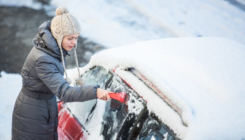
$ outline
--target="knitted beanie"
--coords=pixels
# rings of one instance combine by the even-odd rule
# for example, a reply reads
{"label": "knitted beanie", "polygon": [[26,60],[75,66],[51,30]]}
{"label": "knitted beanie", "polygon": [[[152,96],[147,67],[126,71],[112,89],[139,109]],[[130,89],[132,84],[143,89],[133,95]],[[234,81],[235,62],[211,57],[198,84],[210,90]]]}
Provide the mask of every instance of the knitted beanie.
{"label": "knitted beanie", "polygon": [[[66,81],[70,84],[71,82],[72,81],[68,78],[64,62],[64,58],[62,48],[62,41],[64,37],[65,36],[78,33],[80,34],[80,30],[81,31],[79,23],[75,17],[68,13],[69,12],[67,8],[65,7],[60,7],[56,9],[56,16],[52,19],[51,26],[51,30],[52,34],[56,40],[61,52],[62,60],[63,65],[66,77]],[[77,46],[77,42],[74,47],[74,51],[76,63],[78,71],[79,76],[78,83],[79,85],[83,85],[84,83],[82,79],[81,80],[80,75],[81,77],[78,65],[77,55],[76,50]]]}

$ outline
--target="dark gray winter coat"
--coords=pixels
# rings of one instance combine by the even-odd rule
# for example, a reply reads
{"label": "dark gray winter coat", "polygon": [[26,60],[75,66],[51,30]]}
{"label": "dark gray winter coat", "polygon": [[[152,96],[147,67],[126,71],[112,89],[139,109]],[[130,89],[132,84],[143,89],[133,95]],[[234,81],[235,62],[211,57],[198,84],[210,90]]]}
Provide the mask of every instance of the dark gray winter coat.
{"label": "dark gray winter coat", "polygon": [[[34,43],[35,45],[29,54],[23,66],[21,73],[23,81],[23,86],[26,90],[21,90],[16,100],[13,112],[12,125],[12,140],[51,140],[58,139],[57,131],[58,119],[58,110],[56,100],[56,96],[61,100],[67,102],[80,101],[78,102],[94,99],[98,98],[97,97],[96,93],[98,86],[96,85],[77,87],[70,87],[64,78],[63,79],[64,70],[62,65],[61,54],[58,46],[50,31],[50,22],[48,21],[42,24],[39,28],[39,32],[36,38],[34,38]],[[37,94],[35,93],[49,94],[53,96],[52,99],[39,99],[38,97],[34,98],[26,95],[24,91],[28,91],[30,93]],[[64,50],[63,51],[65,57],[68,53]]]}

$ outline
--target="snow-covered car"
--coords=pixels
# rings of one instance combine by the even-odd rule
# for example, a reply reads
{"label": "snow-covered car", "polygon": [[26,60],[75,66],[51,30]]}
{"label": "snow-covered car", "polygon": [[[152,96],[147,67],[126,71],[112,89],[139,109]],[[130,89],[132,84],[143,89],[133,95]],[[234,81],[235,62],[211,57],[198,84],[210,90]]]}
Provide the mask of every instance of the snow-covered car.
{"label": "snow-covered car", "polygon": [[[121,47],[104,50],[94,55],[88,65],[81,69],[82,75],[86,85],[97,84],[102,88],[117,93],[126,93],[127,95],[123,103],[113,99],[107,102],[100,100],[94,100],[83,102],[68,103],[58,102],[59,112],[59,120],[58,131],[60,139],[79,139],[132,140],[174,140],[185,139],[185,140],[236,139],[245,140],[245,46],[229,40],[221,38],[172,38],[166,39],[147,41]],[[73,86],[78,86],[74,80]]]}

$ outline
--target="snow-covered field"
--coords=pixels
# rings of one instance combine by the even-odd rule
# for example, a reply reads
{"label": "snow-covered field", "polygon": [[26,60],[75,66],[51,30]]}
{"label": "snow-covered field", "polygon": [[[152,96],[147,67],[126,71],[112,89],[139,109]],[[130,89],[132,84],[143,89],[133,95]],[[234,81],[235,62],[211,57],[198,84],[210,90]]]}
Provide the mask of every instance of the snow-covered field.
{"label": "snow-covered field", "polygon": [[115,47],[134,43],[139,41],[163,38],[168,37],[191,37],[195,36],[216,37],[222,37],[234,40],[241,43],[245,44],[245,12],[237,8],[223,0],[174,0],[176,1],[170,0],[126,0],[122,1],[104,0],[94,0],[90,1],[82,0],[74,0],[72,3],[65,0],[52,0],[52,5],[59,6],[67,5],[71,13],[78,17],[82,28],[82,35],[91,39],[107,47]]}
{"label": "snow-covered field", "polygon": [[168,37],[198,37],[202,36],[207,37],[222,37],[234,40],[245,45],[245,12],[224,0],[165,0],[123,0],[119,1],[109,0],[74,0],[70,1],[64,0],[51,0],[51,6],[43,6],[39,3],[34,2],[31,0],[24,0],[20,1],[18,0],[0,0],[0,5],[28,6],[36,9],[45,8],[48,14],[53,15],[55,14],[55,7],[61,6],[65,6],[69,9],[70,13],[77,17],[81,25],[82,29],[81,35],[107,47],[115,47],[134,43],[139,41],[163,38]]}
{"label": "snow-covered field", "polygon": [[10,140],[11,138],[11,132],[12,116],[12,112],[16,98],[17,98],[18,94],[21,89],[22,84],[22,80],[21,75],[17,74],[8,74],[4,72],[0,72],[1,77],[0,78],[0,139],[3,140]]}
{"label": "snow-covered field", "polygon": [[[222,37],[234,40],[245,45],[245,12],[223,0],[174,0],[153,0],[149,1],[145,0],[124,0],[120,1],[106,0],[74,0],[70,1],[60,0],[51,0],[51,6],[43,6],[39,3],[28,0],[0,0],[0,5],[11,6],[26,6],[36,9],[45,8],[48,14],[54,14],[55,7],[61,6],[65,6],[69,9],[70,13],[77,17],[81,25],[82,31],[81,35],[89,39],[107,47],[116,47],[141,41],[171,37],[202,37]],[[16,98],[21,88],[21,76],[17,74],[8,74],[1,71],[0,84],[0,140],[7,140],[11,139],[11,123],[13,106]]]}

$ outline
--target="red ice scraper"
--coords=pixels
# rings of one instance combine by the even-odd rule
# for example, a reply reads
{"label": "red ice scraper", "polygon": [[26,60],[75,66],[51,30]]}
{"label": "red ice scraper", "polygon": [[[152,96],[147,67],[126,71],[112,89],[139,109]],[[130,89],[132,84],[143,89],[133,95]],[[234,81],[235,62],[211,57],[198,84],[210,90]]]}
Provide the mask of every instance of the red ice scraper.
{"label": "red ice scraper", "polygon": [[125,92],[119,93],[109,92],[110,99],[111,98],[117,100],[123,103],[125,103],[125,98],[127,94]]}

